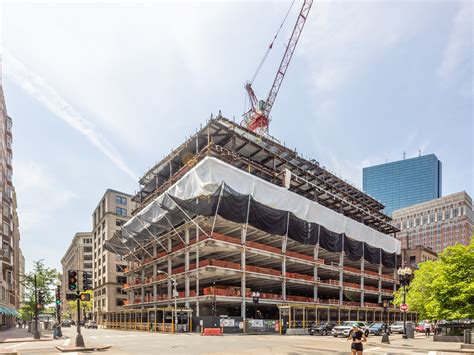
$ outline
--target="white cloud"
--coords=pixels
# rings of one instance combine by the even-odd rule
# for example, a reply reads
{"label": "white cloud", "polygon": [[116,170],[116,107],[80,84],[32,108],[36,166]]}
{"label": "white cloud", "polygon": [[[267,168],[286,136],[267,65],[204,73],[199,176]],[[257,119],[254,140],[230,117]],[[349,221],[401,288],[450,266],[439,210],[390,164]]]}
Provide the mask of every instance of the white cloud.
{"label": "white cloud", "polygon": [[[461,73],[460,72],[464,66],[472,66],[473,26],[472,22],[473,18],[472,7],[472,2],[468,1],[466,2],[462,2],[458,12],[453,20],[452,27],[446,47],[445,47],[442,60],[437,70],[437,75],[441,82],[446,85]],[[468,78],[472,88],[472,77]]]}
{"label": "white cloud", "polygon": [[83,135],[117,167],[135,180],[138,180],[137,176],[128,166],[119,155],[115,149],[97,130],[91,122],[86,119],[77,111],[54,89],[40,76],[30,70],[7,50],[3,50],[3,54],[4,74],[56,116],[64,121]]}
{"label": "white cloud", "polygon": [[71,200],[79,197],[71,191],[65,189],[59,181],[49,174],[47,168],[33,161],[15,161],[14,170],[14,180],[18,198],[18,208],[20,219],[20,228],[23,235],[27,235],[32,230],[51,225],[55,221],[55,216],[59,210],[67,206]]}

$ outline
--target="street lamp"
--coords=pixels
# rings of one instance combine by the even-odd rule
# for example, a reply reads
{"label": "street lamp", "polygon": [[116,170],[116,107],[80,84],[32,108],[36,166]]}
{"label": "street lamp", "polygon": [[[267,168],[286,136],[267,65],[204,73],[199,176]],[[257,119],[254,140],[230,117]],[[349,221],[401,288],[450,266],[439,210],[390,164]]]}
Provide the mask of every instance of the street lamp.
{"label": "street lamp", "polygon": [[[406,302],[406,288],[409,284],[411,280],[412,274],[412,269],[406,266],[403,268],[399,268],[397,271],[398,277],[399,275],[400,284],[403,288],[403,304],[407,303]],[[403,338],[407,340],[406,327],[407,313],[404,311],[404,325]]]}
{"label": "street lamp", "polygon": [[257,305],[259,302],[260,294],[257,290],[256,292],[252,292],[252,297],[255,309],[255,317],[254,317],[256,320],[257,316]]}
{"label": "street lamp", "polygon": [[174,318],[177,325],[177,302],[178,292],[176,288],[177,287],[177,283],[176,279],[166,272],[165,271],[157,270],[157,273],[160,274],[164,274],[173,281],[173,289],[174,307]]}

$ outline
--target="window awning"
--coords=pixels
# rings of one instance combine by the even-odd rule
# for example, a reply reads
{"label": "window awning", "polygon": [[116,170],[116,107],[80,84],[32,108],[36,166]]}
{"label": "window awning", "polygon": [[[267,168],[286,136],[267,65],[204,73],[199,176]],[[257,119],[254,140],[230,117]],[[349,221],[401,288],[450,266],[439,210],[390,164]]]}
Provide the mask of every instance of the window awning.
{"label": "window awning", "polygon": [[19,312],[15,309],[10,307],[4,306],[0,306],[0,313],[9,316],[13,316],[18,317],[20,316]]}

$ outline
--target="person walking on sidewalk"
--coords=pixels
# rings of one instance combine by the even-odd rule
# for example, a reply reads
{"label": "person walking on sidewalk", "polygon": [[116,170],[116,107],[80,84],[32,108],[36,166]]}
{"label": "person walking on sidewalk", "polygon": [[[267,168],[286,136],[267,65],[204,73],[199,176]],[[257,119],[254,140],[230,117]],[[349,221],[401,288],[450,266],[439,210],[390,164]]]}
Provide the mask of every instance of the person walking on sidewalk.
{"label": "person walking on sidewalk", "polygon": [[362,342],[366,342],[367,340],[364,334],[360,328],[358,323],[354,323],[352,326],[352,329],[347,339],[348,341],[352,339],[351,348],[352,355],[362,355],[363,353],[363,346]]}
{"label": "person walking on sidewalk", "polygon": [[425,332],[425,336],[428,337],[430,336],[431,327],[431,323],[430,322],[425,320],[424,328]]}

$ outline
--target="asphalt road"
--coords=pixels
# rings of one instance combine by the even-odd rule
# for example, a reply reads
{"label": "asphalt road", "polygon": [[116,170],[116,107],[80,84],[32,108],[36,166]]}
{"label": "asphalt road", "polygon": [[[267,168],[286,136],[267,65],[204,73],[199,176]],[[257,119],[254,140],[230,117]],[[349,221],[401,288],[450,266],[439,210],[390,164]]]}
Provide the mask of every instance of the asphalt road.
{"label": "asphalt road", "polygon": [[[195,334],[162,334],[143,332],[110,330],[104,329],[83,329],[83,334],[86,345],[97,344],[107,344],[113,346],[106,352],[112,354],[208,354],[212,355],[231,354],[350,354],[350,343],[343,338],[335,338],[331,336],[313,336],[245,335],[230,335],[218,337],[206,337]],[[63,334],[71,338],[58,340],[39,342],[31,342],[0,344],[0,352],[16,352],[24,354],[58,353],[54,346],[74,344],[75,334],[75,327],[71,328],[63,328]],[[382,355],[397,354],[441,355],[448,354],[440,351],[433,351],[397,348],[393,349],[383,347],[380,343],[380,337],[370,336],[368,344],[364,345],[364,354]],[[399,336],[393,336],[394,343]]]}

